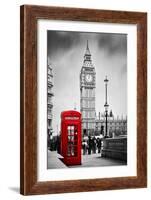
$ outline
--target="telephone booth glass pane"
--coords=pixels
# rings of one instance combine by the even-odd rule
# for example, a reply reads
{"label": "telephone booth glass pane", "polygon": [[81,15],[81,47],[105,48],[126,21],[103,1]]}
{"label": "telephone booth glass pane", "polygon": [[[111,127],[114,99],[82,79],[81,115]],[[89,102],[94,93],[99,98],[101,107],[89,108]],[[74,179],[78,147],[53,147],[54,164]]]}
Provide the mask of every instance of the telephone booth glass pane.
{"label": "telephone booth glass pane", "polygon": [[68,138],[67,143],[67,156],[72,157],[76,157],[77,155],[77,151],[78,149],[77,144],[78,146],[77,138],[78,140],[77,135],[78,130],[77,132],[77,126],[75,125],[68,125],[67,128],[67,134],[68,132],[67,136],[67,140]]}

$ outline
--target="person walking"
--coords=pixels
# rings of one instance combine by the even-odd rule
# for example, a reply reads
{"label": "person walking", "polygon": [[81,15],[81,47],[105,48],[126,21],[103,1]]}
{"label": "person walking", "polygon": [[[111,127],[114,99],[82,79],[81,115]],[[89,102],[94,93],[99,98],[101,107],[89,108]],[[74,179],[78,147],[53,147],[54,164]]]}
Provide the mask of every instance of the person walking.
{"label": "person walking", "polygon": [[91,154],[92,146],[92,140],[90,135],[88,138],[87,144],[88,146],[88,154],[90,155]]}
{"label": "person walking", "polygon": [[98,153],[101,153],[101,145],[102,141],[100,137],[99,139],[98,137],[97,142]]}
{"label": "person walking", "polygon": [[87,143],[84,139],[82,145],[83,152],[83,155],[87,154]]}
{"label": "person walking", "polygon": [[95,155],[96,151],[96,140],[95,135],[92,139],[92,151]]}

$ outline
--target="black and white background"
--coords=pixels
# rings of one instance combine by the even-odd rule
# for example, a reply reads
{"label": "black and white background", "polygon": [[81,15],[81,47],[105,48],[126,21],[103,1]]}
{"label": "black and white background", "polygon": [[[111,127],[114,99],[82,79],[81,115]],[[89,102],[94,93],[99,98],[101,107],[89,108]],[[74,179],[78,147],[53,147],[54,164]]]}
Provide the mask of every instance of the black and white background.
{"label": "black and white background", "polygon": [[53,72],[54,85],[53,89],[54,93],[53,103],[54,101],[53,114],[55,116],[53,119],[53,125],[54,133],[56,133],[58,128],[57,128],[60,124],[60,113],[64,110],[69,110],[73,109],[76,104],[76,110],[80,110],[80,83],[79,76],[81,68],[83,64],[84,55],[85,53],[87,40],[88,40],[92,61],[96,71],[96,112],[104,112],[105,91],[104,86],[104,79],[107,74],[109,80],[108,93],[108,101],[113,112],[115,116],[124,117],[127,115],[127,34],[107,33],[91,33],[81,32],[59,31],[54,31],[48,30],[47,36],[48,60],[52,64]]}

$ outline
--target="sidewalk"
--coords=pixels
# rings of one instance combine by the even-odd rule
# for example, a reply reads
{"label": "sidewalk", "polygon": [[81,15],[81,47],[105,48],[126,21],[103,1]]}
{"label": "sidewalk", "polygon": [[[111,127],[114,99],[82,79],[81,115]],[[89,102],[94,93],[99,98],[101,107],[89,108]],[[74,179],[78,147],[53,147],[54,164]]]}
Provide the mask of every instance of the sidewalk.
{"label": "sidewalk", "polygon": [[58,168],[56,169],[61,168],[67,168],[67,166],[59,159],[63,157],[55,151],[49,151],[48,149],[48,161],[47,165],[48,169],[54,169]]}
{"label": "sidewalk", "polygon": [[49,151],[48,149],[48,169],[52,169],[65,168],[71,168],[88,167],[100,167],[111,166],[115,166],[126,165],[126,162],[124,161],[116,160],[107,158],[103,158],[99,155],[101,154],[82,155],[82,164],[80,165],[71,166],[67,166],[58,158],[62,158],[62,156],[55,151]]}
{"label": "sidewalk", "polygon": [[70,166],[70,168],[83,167],[100,167],[111,166],[115,166],[126,165],[126,162],[124,161],[111,159],[109,158],[104,158],[100,156],[102,155],[98,154],[92,154],[90,155],[82,155],[82,165],[80,166]]}

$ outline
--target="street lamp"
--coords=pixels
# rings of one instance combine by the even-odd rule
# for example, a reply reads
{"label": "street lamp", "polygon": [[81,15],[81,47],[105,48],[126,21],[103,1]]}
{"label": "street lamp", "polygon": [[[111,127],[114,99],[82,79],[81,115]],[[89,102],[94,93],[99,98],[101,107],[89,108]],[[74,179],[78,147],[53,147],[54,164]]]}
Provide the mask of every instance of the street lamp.
{"label": "street lamp", "polygon": [[108,118],[107,120],[108,114],[108,108],[109,106],[107,102],[107,85],[109,80],[107,79],[107,75],[104,81],[105,83],[105,106],[104,104],[105,110],[105,127],[106,125],[105,137],[107,137],[108,129],[108,123],[107,125],[108,122]]}

